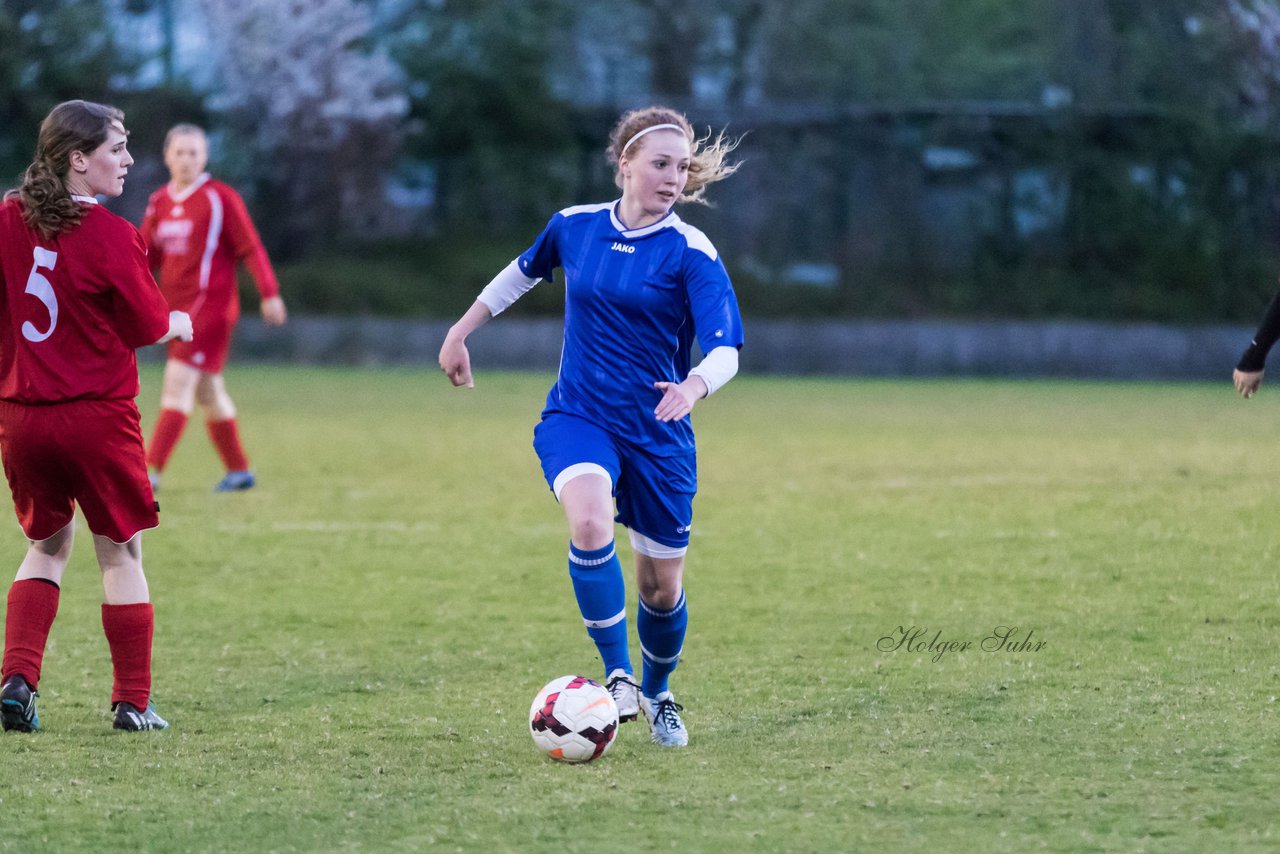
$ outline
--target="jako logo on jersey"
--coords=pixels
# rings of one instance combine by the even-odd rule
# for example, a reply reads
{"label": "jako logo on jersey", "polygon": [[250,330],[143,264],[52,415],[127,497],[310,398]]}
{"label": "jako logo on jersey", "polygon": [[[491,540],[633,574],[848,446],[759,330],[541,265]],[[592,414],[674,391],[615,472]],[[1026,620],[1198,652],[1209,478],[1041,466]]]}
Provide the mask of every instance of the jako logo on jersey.
{"label": "jako logo on jersey", "polygon": [[679,534],[689,533],[692,529],[691,525],[682,525],[677,527],[676,532]]}
{"label": "jako logo on jersey", "polygon": [[629,254],[635,253],[635,247],[631,245],[623,244],[619,242],[614,242],[611,247],[612,250]]}

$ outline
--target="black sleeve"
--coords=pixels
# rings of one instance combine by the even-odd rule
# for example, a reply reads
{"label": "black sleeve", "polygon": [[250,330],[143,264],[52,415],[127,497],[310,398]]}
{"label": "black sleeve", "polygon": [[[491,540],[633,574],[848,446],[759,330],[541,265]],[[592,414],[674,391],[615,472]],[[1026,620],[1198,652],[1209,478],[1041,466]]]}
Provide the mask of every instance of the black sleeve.
{"label": "black sleeve", "polygon": [[1264,369],[1267,354],[1280,336],[1280,291],[1272,300],[1252,341],[1239,360],[1237,369],[1246,372],[1256,372]]}

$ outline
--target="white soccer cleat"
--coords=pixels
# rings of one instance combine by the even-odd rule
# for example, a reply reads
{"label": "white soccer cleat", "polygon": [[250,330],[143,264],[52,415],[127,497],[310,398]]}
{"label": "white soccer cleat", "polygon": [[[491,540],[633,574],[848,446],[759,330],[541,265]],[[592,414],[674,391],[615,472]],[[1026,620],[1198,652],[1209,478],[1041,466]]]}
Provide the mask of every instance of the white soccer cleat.
{"label": "white soccer cleat", "polygon": [[666,747],[682,747],[688,745],[688,733],[679,714],[684,708],[676,703],[670,691],[664,691],[651,699],[642,695],[639,698],[640,708],[651,727],[651,738],[654,743]]}
{"label": "white soccer cleat", "polygon": [[634,720],[639,712],[639,687],[631,674],[618,667],[607,676],[606,688],[612,696],[618,709],[619,721],[624,722]]}
{"label": "white soccer cleat", "polygon": [[168,729],[169,725],[157,712],[153,703],[149,702],[145,709],[141,710],[129,703],[121,701],[116,704],[113,725],[114,729],[128,731],[143,731]]}

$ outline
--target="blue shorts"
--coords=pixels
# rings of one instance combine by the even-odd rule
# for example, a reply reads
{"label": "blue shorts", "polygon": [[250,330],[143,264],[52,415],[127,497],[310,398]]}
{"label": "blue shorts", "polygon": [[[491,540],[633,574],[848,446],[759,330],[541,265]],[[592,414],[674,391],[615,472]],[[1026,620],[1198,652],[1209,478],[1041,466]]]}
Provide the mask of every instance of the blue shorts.
{"label": "blue shorts", "polygon": [[653,456],[617,439],[603,428],[576,416],[554,412],[545,415],[534,431],[534,448],[540,460],[545,479],[553,491],[558,493],[557,478],[571,467],[585,465],[599,466],[610,476],[617,513],[615,520],[635,532],[668,547],[682,549],[687,547],[692,521],[692,503],[697,490],[696,453],[667,457]]}

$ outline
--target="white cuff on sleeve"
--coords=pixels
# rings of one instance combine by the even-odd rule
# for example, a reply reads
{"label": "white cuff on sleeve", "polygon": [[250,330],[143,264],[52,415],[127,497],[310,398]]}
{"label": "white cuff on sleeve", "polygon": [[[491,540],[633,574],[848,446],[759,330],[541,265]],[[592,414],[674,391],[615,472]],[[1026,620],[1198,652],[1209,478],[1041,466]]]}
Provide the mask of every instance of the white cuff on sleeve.
{"label": "white cuff on sleeve", "polygon": [[712,394],[736,375],[739,364],[739,355],[736,347],[726,346],[720,346],[712,349],[697,366],[690,371],[690,375],[696,375],[702,378],[707,386],[707,397]]}
{"label": "white cuff on sleeve", "polygon": [[476,298],[488,307],[492,316],[496,316],[507,308],[542,279],[538,278],[531,278],[523,274],[519,267],[517,258],[499,272]]}

